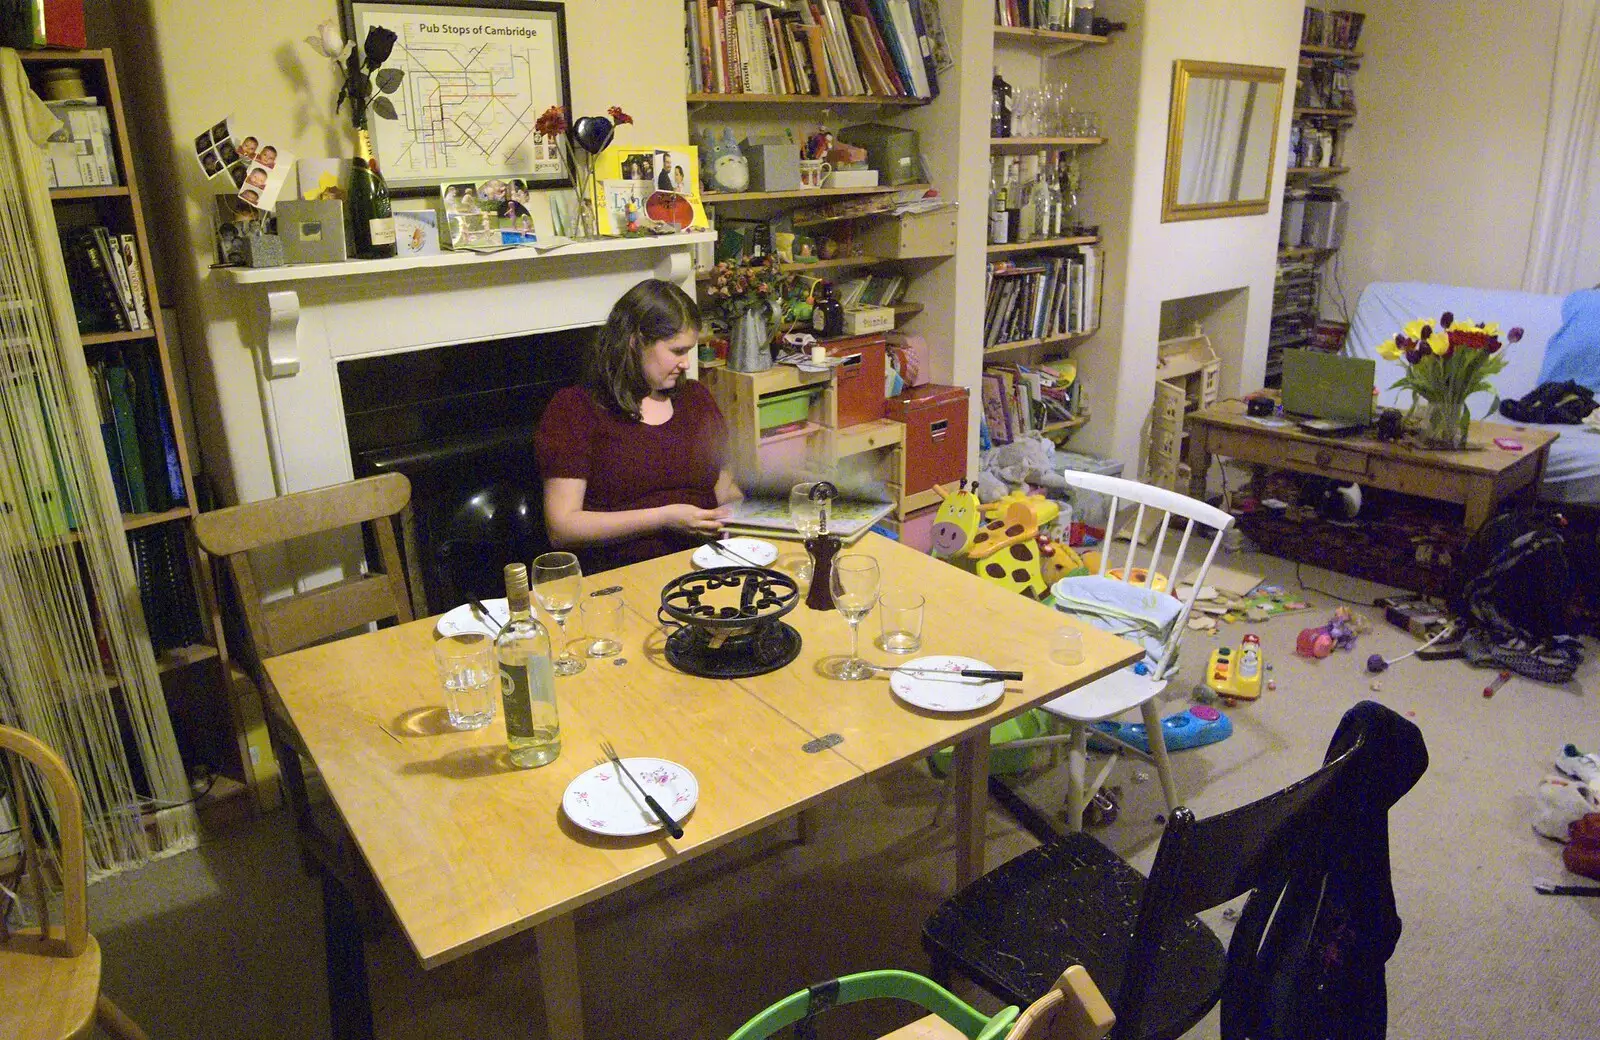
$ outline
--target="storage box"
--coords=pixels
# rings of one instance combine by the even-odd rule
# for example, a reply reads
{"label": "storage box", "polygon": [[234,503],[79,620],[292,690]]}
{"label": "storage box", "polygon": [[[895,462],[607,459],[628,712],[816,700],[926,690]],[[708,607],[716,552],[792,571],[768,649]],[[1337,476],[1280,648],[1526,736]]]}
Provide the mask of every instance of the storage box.
{"label": "storage box", "polygon": [[775,428],[806,420],[809,414],[812,401],[821,391],[820,387],[801,387],[796,389],[759,398],[758,409],[758,428],[764,433]]}
{"label": "storage box", "polygon": [[901,497],[905,498],[929,490],[936,484],[954,483],[965,478],[968,422],[968,390],[963,387],[929,384],[911,389],[886,401],[886,415],[906,425],[903,452],[904,478],[901,483]]}
{"label": "storage box", "polygon": [[865,148],[868,153],[868,162],[879,174],[879,183],[886,185],[895,185],[919,182],[923,179],[919,139],[916,131],[886,124],[871,123],[842,128],[836,135],[839,140]]}
{"label": "storage box", "polygon": [[901,543],[925,554],[932,553],[931,531],[939,506],[930,506],[915,511],[898,522],[898,536]]}
{"label": "storage box", "polygon": [[857,241],[867,255],[890,258],[945,257],[954,255],[956,239],[956,207],[948,207],[921,213],[905,214],[896,219],[876,222],[857,236]]}
{"label": "storage box", "polygon": [[756,450],[757,460],[761,473],[769,477],[786,474],[798,475],[807,469],[810,456],[809,449],[812,431],[797,430],[761,439]]}
{"label": "storage box", "polygon": [[108,109],[90,97],[46,102],[53,115],[62,122],[62,126],[47,139],[45,147],[45,170],[47,186],[51,188],[109,186],[118,184],[118,170],[113,151]]}
{"label": "storage box", "polygon": [[285,260],[290,265],[303,263],[340,262],[347,259],[343,207],[341,200],[280,200],[277,209],[278,234],[282,238]]}
{"label": "storage box", "polygon": [[875,169],[859,170],[834,170],[829,173],[823,186],[827,188],[852,188],[875,187],[879,185],[879,171]]}
{"label": "storage box", "polygon": [[886,342],[880,334],[847,339],[828,341],[825,345],[830,356],[842,359],[842,363],[833,369],[833,383],[836,396],[836,427],[843,428],[885,417]]}
{"label": "storage box", "polygon": [[875,306],[859,306],[861,307],[846,308],[844,312],[845,330],[849,335],[860,335],[891,330],[895,323],[895,313],[893,307]]}
{"label": "storage box", "polygon": [[780,137],[765,136],[748,138],[740,147],[748,162],[750,191],[794,191],[800,188],[799,150],[797,145]]}
{"label": "storage box", "polygon": [[27,2],[6,4],[10,11],[6,18],[0,43],[21,49],[58,48],[81,50],[88,47],[85,20],[85,5],[83,0],[27,0]]}

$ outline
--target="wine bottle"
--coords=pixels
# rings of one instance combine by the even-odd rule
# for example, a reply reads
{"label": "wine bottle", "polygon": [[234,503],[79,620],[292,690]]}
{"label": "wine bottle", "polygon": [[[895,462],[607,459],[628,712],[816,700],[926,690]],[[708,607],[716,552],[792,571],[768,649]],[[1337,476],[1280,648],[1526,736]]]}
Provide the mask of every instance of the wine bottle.
{"label": "wine bottle", "polygon": [[991,138],[1003,138],[1011,136],[1013,95],[1012,87],[1003,79],[998,66],[995,66],[992,84],[991,115]]}
{"label": "wine bottle", "polygon": [[533,616],[526,564],[507,564],[504,573],[510,619],[496,638],[496,653],[499,664],[502,702],[510,761],[525,769],[555,762],[561,751],[560,726],[556,703],[550,639],[546,628]]}
{"label": "wine bottle", "polygon": [[357,146],[347,200],[347,227],[351,249],[355,257],[361,259],[384,259],[396,256],[396,230],[387,186],[373,159],[368,131],[364,127],[358,129]]}

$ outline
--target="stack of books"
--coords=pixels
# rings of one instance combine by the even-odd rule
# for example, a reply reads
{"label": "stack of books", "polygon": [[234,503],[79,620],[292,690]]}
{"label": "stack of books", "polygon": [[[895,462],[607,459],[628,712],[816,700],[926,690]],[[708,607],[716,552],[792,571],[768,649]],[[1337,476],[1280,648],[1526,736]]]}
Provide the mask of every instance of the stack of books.
{"label": "stack of books", "polygon": [[691,93],[932,98],[938,95],[937,73],[920,0],[687,0],[687,86]]}
{"label": "stack of books", "polygon": [[1079,384],[1076,377],[1076,364],[1064,358],[1033,366],[1017,364],[995,364],[984,367],[982,379],[983,421],[991,444],[1008,444],[1033,433],[1042,433],[1080,419]]}
{"label": "stack of books", "polygon": [[988,264],[985,339],[985,348],[1031,340],[1089,332],[1098,326],[1100,291],[1100,263],[1097,246],[1087,245],[1035,256],[1027,262],[999,261]]}
{"label": "stack of books", "polygon": [[184,526],[179,524],[161,524],[128,532],[130,553],[152,646],[156,652],[207,642],[193,586],[189,579]]}
{"label": "stack of books", "polygon": [[136,241],[132,234],[117,234],[102,225],[62,228],[60,236],[79,332],[88,333],[147,330],[153,327]]}

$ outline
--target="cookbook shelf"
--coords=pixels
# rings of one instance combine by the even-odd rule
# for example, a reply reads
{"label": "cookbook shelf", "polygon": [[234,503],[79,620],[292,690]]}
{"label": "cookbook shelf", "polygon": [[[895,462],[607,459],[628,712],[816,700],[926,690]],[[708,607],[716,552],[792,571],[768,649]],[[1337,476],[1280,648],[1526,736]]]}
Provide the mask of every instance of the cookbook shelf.
{"label": "cookbook shelf", "polygon": [[764,192],[709,192],[702,195],[702,201],[707,204],[771,200],[794,200],[818,197],[831,197],[886,194],[904,191],[926,191],[930,186],[927,182],[896,185],[882,185],[866,187],[814,188],[786,191]]}
{"label": "cookbook shelf", "polygon": [[779,105],[832,107],[837,105],[860,106],[887,106],[903,108],[911,108],[923,106],[929,103],[929,99],[872,95],[846,96],[824,95],[752,94],[697,93],[688,93],[685,98],[690,105]]}

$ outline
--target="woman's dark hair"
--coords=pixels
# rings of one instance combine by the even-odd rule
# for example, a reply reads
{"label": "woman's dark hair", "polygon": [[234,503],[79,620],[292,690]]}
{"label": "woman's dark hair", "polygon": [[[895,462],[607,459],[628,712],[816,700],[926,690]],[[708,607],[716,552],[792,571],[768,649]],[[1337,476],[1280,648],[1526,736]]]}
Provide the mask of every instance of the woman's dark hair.
{"label": "woman's dark hair", "polygon": [[[633,419],[640,419],[640,401],[652,391],[643,373],[641,355],[645,349],[660,341],[673,338],[685,329],[700,330],[701,318],[696,302],[674,283],[651,278],[636,285],[618,300],[596,337],[588,366],[587,385],[601,403]],[[676,386],[667,391],[670,397],[677,390]]]}

